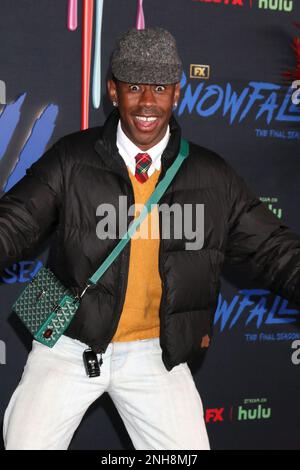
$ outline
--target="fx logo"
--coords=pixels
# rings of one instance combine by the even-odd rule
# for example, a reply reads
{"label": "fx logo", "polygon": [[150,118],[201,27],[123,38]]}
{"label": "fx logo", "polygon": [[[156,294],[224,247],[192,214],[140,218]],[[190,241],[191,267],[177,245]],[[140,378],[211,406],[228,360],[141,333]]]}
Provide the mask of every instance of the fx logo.
{"label": "fx logo", "polygon": [[190,78],[207,79],[209,79],[210,73],[210,66],[208,65],[190,64]]}
{"label": "fx logo", "polygon": [[218,408],[220,409],[215,408],[217,409],[207,409],[205,413],[205,421],[206,423],[213,422],[223,422],[224,420],[223,416],[224,408]]}
{"label": "fx logo", "polygon": [[2,104],[6,104],[6,85],[4,81],[2,80],[0,80],[0,105]]}

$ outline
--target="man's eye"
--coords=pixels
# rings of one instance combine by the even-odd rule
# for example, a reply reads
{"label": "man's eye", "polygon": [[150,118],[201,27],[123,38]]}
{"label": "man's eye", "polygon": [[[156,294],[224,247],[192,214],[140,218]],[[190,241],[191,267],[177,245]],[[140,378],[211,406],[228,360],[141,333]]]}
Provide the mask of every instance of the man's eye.
{"label": "man's eye", "polygon": [[159,85],[158,86],[157,85],[155,89],[157,92],[161,92],[165,90],[165,86]]}
{"label": "man's eye", "polygon": [[134,92],[139,90],[139,86],[137,85],[131,85],[130,88],[131,91],[135,91]]}

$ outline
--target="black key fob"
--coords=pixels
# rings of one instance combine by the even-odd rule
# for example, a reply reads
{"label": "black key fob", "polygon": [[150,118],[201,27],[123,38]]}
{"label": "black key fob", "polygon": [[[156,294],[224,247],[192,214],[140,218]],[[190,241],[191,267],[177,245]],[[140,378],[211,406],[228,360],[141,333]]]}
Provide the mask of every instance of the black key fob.
{"label": "black key fob", "polygon": [[83,353],[83,360],[86,372],[86,374],[90,377],[95,377],[100,376],[100,366],[102,364],[102,360],[101,359],[101,364],[99,366],[99,364],[96,353],[90,349],[86,349]]}

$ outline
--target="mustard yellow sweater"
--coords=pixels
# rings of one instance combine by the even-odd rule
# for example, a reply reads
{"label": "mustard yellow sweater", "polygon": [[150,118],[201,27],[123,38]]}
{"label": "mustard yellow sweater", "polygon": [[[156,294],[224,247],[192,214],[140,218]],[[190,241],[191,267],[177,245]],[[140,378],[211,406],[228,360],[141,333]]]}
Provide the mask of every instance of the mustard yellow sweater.
{"label": "mustard yellow sweater", "polygon": [[[161,280],[158,267],[159,251],[159,235],[158,212],[156,205],[151,213],[147,216],[136,233],[131,240],[130,258],[129,265],[128,281],[124,304],[117,330],[111,342],[122,341],[131,341],[141,339],[151,338],[159,336],[159,308],[162,291]],[[144,204],[153,192],[161,170],[156,170],[145,183],[140,183],[130,171],[128,171],[133,187],[135,199],[135,218],[139,215],[140,209],[136,204]],[[138,239],[138,233],[142,236]],[[145,237],[148,232],[148,238]]]}

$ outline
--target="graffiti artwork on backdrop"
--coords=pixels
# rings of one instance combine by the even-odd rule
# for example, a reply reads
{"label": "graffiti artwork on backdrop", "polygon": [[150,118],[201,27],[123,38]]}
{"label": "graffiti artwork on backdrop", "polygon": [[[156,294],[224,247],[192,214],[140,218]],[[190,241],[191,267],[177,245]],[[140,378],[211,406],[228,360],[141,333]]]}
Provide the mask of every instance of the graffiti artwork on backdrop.
{"label": "graffiti artwork on backdrop", "polygon": [[211,117],[219,113],[223,118],[227,118],[230,125],[234,124],[235,122],[240,123],[251,116],[255,112],[255,121],[260,120],[269,125],[274,121],[281,122],[300,122],[300,111],[299,107],[294,106],[291,100],[291,95],[293,91],[291,87],[284,87],[275,83],[261,82],[252,80],[247,83],[247,86],[240,90],[236,90],[233,85],[229,82],[223,85],[217,83],[211,84],[204,81],[195,84],[195,80],[189,81],[184,72],[181,81],[181,88],[182,92],[180,104],[177,112],[179,117],[185,113],[191,114],[194,113],[203,118]]}
{"label": "graffiti artwork on backdrop", "polygon": [[[26,173],[26,169],[39,159],[45,151],[53,134],[58,114],[58,106],[54,104],[50,104],[38,111],[26,133],[26,137],[23,143],[14,142],[14,135],[21,124],[22,112],[22,107],[26,101],[27,94],[23,93],[13,102],[6,104],[0,111],[0,197],[4,194],[16,184]],[[34,261],[22,261],[14,264],[9,268],[5,270],[5,275],[0,280],[7,284],[29,282],[42,265],[41,261],[36,260]],[[21,150],[16,150],[19,146]]]}
{"label": "graffiti artwork on backdrop", "polygon": [[214,323],[216,330],[221,333],[233,331],[236,327],[245,329],[245,341],[252,343],[259,342],[270,343],[300,339],[300,334],[297,328],[297,324],[299,324],[299,309],[289,307],[289,301],[265,289],[240,289],[228,302],[220,293],[215,314]]}
{"label": "graffiti artwork on backdrop", "polygon": [[[230,126],[237,125],[246,120],[251,121],[255,124],[254,132],[256,137],[271,138],[277,138],[289,140],[300,140],[300,133],[298,128],[278,129],[282,124],[295,124],[300,122],[300,107],[298,101],[295,101],[295,95],[300,93],[298,89],[293,88],[293,83],[287,86],[274,83],[251,80],[244,86],[238,89],[230,82],[223,84],[209,82],[210,65],[199,65],[191,64],[189,79],[184,71],[181,81],[181,98],[176,113],[179,117],[185,114],[193,115],[198,119],[208,119],[217,116],[226,121]],[[259,123],[265,128],[256,128]],[[276,128],[269,127],[273,124]]]}
{"label": "graffiti artwork on backdrop", "polygon": [[[283,73],[283,77],[289,81],[293,80],[292,83],[292,89],[295,90],[292,95],[292,101],[294,105],[300,105],[300,37],[294,37],[292,42],[291,47],[294,53],[296,61],[295,62],[295,69],[290,69],[286,72]],[[294,24],[300,33],[300,23],[294,23]]]}
{"label": "graffiti artwork on backdrop", "polygon": [[[84,0],[82,6],[82,58],[81,79],[82,83],[81,98],[81,130],[89,128],[89,102],[91,82],[91,65],[93,61],[92,72],[92,101],[94,109],[99,109],[101,102],[101,67],[102,55],[101,51],[102,39],[102,27],[104,0]],[[67,21],[67,27],[69,31],[76,31],[78,27],[78,0],[68,0]],[[145,29],[145,18],[143,8],[143,0],[137,0],[137,8],[135,22],[136,29]],[[94,47],[91,46],[94,41]],[[94,34],[93,31],[93,24],[94,26]]]}

